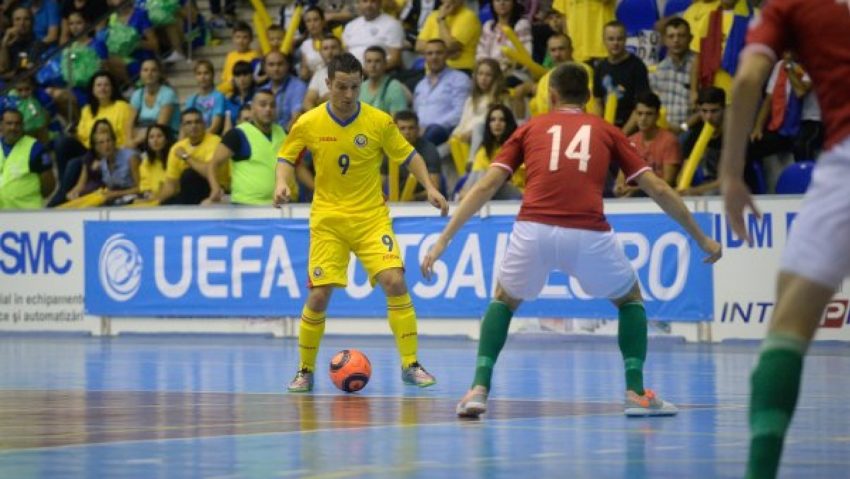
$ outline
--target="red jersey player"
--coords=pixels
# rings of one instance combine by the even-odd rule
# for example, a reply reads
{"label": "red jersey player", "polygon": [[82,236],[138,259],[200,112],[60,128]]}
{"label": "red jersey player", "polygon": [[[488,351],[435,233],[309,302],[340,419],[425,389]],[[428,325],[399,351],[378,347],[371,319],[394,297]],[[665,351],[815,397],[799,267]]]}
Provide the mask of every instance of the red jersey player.
{"label": "red jersey player", "polygon": [[602,196],[609,165],[613,160],[620,165],[628,181],[635,183],[659,204],[663,210],[684,227],[708,255],[706,262],[712,263],[721,257],[721,246],[702,232],[678,195],[646,165],[620,130],[581,110],[589,98],[587,72],[576,63],[566,63],[553,71],[550,78],[549,95],[554,108],[550,113],[536,117],[515,132],[504,145],[485,176],[473,188],[461,204],[422,264],[423,276],[430,277],[433,266],[457,231],[502,185],[523,162],[527,167],[527,183],[522,204],[504,260],[500,266],[495,296],[482,321],[476,371],[472,387],[457,406],[457,415],[475,417],[485,412],[493,366],[505,341],[513,313],[523,300],[537,298],[551,270],[557,269],[577,278],[584,291],[593,296],[610,299],[619,310],[619,344],[625,361],[626,389],[625,414],[631,416],[674,415],[678,409],[643,387],[643,367],[647,346],[647,323],[640,290],[635,273],[604,216]]}
{"label": "red jersey player", "polygon": [[751,129],[762,87],[776,61],[787,50],[793,50],[810,75],[821,106],[825,128],[825,153],[819,158],[812,181],[790,233],[782,258],[778,282],[778,298],[758,362],[751,376],[752,394],[750,404],[751,439],[747,478],[774,478],[777,473],[785,435],[797,402],[803,358],[827,303],[841,282],[850,272],[850,195],[846,192],[850,177],[850,90],[846,81],[850,76],[850,13],[846,0],[770,0],[752,23],[733,86],[733,101],[724,137],[720,180],[730,225],[737,235],[748,240],[743,214],[747,207],[758,213],[742,179],[747,135]]}

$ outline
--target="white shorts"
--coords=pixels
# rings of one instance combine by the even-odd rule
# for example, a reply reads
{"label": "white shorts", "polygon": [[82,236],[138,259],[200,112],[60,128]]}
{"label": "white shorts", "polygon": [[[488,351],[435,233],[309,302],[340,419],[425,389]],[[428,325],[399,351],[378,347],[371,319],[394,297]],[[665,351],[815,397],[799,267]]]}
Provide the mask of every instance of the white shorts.
{"label": "white shorts", "polygon": [[543,288],[551,271],[558,270],[575,278],[586,293],[598,298],[616,299],[625,296],[637,280],[634,271],[613,231],[603,232],[568,228],[518,220],[514,225],[507,251],[499,269],[499,283],[511,297],[524,300],[534,300]]}
{"label": "white shorts", "polygon": [[781,261],[781,270],[794,273],[810,280],[836,289],[845,277],[850,276],[850,188],[850,137],[825,153],[820,157],[814,170],[812,181],[804,197],[801,209],[793,223]]}

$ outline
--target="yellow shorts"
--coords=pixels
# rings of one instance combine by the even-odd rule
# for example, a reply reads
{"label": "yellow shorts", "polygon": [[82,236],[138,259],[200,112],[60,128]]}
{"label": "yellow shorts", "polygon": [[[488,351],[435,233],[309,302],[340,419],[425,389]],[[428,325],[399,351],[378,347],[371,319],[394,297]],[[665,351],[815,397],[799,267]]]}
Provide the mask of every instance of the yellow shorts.
{"label": "yellow shorts", "polygon": [[310,244],[308,266],[308,283],[309,287],[328,285],[345,287],[347,284],[350,255],[353,252],[363,265],[373,286],[377,275],[382,271],[393,268],[403,268],[403,261],[399,253],[399,249],[386,208],[378,212],[358,215],[326,215],[318,213],[310,217]]}

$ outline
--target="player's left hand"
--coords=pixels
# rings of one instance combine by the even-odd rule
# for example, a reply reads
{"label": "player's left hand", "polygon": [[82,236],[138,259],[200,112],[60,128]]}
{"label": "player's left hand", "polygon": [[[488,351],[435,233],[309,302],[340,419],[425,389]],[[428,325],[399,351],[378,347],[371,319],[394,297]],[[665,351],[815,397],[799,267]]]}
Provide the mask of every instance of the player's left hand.
{"label": "player's left hand", "polygon": [[427,199],[430,204],[437,208],[441,210],[441,216],[446,216],[448,213],[448,209],[449,209],[447,201],[443,195],[437,189],[432,187],[427,190]]}
{"label": "player's left hand", "polygon": [[441,235],[436,242],[430,249],[423,259],[421,265],[421,273],[426,280],[430,280],[432,275],[434,265],[444,251],[448,243]]}
{"label": "player's left hand", "polygon": [[748,244],[752,244],[752,240],[749,235],[747,229],[744,215],[745,209],[749,208],[757,217],[761,218],[761,213],[756,207],[750,191],[742,179],[738,178],[724,179],[721,182],[721,190],[724,201],[724,205],[728,223],[738,238],[745,240]]}

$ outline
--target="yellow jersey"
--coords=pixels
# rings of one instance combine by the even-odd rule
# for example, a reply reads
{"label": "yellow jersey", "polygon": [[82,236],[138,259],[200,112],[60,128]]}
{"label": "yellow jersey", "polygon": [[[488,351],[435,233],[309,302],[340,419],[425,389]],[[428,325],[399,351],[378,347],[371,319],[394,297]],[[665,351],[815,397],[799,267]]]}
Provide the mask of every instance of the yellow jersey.
{"label": "yellow jersey", "polygon": [[[209,133],[205,133],[203,140],[197,145],[192,145],[188,137],[175,143],[172,147],[169,153],[165,175],[165,179],[178,181],[185,170],[191,167],[187,161],[178,157],[176,152],[178,148],[182,147],[190,156],[194,160],[203,163],[209,163],[212,159],[214,153],[221,140],[219,136]],[[230,183],[230,166],[228,161],[216,170],[216,177],[222,188],[229,189]]]}
{"label": "yellow jersey", "polygon": [[615,12],[616,2],[607,0],[554,0],[552,4],[553,9],[566,15],[566,30],[572,41],[573,47],[573,56],[576,61],[585,61],[592,58],[603,58],[607,56],[607,51],[604,45],[603,38],[604,24],[616,19]]}
{"label": "yellow jersey", "polygon": [[325,102],[300,116],[293,126],[278,154],[279,160],[284,160],[294,165],[301,152],[306,149],[312,153],[315,172],[315,187],[311,215],[319,213],[345,215],[387,210],[382,188],[380,169],[385,155],[389,161],[399,164],[407,163],[413,157],[415,150],[400,133],[389,114],[362,102],[358,102],[357,110],[351,118],[343,120],[333,114],[329,103]]}

